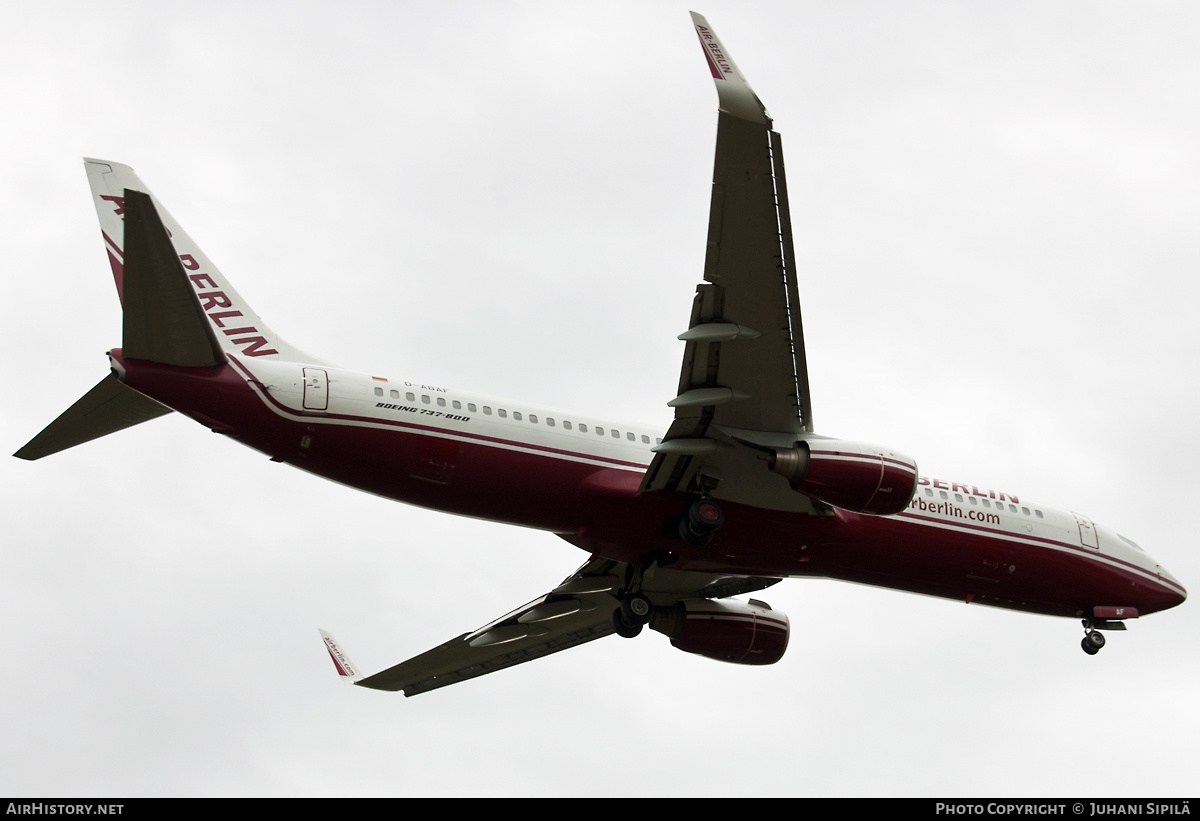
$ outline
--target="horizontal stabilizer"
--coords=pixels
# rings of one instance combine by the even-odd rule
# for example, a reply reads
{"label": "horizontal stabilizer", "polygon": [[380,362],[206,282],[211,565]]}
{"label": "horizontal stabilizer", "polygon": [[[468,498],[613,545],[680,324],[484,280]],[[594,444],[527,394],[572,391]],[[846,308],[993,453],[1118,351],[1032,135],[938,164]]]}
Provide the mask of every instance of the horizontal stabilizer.
{"label": "horizontal stabilizer", "polygon": [[126,386],[111,373],[64,412],[32,440],[13,455],[19,458],[34,460],[133,426],[169,413],[170,409]]}

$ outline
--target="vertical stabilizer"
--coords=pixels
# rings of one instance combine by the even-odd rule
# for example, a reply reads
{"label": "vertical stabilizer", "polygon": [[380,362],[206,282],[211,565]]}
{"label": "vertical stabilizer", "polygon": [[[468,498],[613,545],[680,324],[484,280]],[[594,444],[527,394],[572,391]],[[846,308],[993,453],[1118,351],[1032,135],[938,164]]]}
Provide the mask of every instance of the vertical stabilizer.
{"label": "vertical stabilizer", "polygon": [[[177,320],[192,329],[192,340],[181,345],[192,350],[188,356],[206,358],[201,349],[209,345],[208,338],[224,353],[321,364],[318,360],[286,344],[259,317],[128,166],[103,160],[85,159],[85,165],[115,283],[124,308],[142,312],[135,325],[157,324],[151,333],[182,335],[188,331],[176,329]],[[171,279],[190,288],[209,327],[204,340],[195,337],[194,315],[165,284]],[[141,282],[151,282],[150,290],[157,294],[149,305],[131,306],[134,286],[130,278],[140,274]],[[155,318],[152,314],[165,306],[172,306],[173,313]],[[142,194],[143,198],[127,197],[127,192]],[[180,360],[165,364],[191,364]]]}
{"label": "vertical stabilizer", "polygon": [[192,367],[215,366],[226,362],[220,343],[196,296],[167,230],[158,215],[149,195],[126,188],[124,199],[125,259],[122,278],[123,330],[122,350],[124,356],[163,364]]}

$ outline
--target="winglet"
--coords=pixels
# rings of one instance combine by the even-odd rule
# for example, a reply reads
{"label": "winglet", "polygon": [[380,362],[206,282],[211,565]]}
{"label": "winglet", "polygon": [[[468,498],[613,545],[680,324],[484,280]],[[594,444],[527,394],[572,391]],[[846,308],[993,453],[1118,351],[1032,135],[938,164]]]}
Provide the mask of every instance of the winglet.
{"label": "winglet", "polygon": [[699,14],[691,12],[692,20],[718,91],[720,110],[740,119],[770,127],[770,118],[763,105],[705,18]]}
{"label": "winglet", "polygon": [[350,659],[330,633],[323,629],[319,631],[339,675],[346,681],[352,684],[357,682],[362,676],[357,667]]}

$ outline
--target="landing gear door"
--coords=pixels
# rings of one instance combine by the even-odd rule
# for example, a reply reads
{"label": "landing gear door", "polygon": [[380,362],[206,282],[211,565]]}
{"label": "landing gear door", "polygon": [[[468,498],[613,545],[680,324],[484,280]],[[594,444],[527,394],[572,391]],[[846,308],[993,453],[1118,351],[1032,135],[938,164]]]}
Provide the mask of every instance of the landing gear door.
{"label": "landing gear door", "polygon": [[1073,513],[1078,525],[1080,539],[1082,546],[1098,549],[1098,540],[1095,526],[1093,522],[1087,517],[1077,513]]}
{"label": "landing gear door", "polygon": [[325,369],[305,367],[303,371],[304,378],[303,401],[303,408],[307,411],[325,412],[328,408],[328,376]]}

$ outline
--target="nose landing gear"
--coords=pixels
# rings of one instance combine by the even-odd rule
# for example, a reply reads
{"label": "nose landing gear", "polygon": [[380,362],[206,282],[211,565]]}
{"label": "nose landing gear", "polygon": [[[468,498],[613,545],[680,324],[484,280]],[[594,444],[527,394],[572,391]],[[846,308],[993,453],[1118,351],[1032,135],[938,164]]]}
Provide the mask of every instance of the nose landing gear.
{"label": "nose landing gear", "polygon": [[1097,630],[1088,630],[1081,643],[1083,651],[1089,655],[1096,655],[1106,642],[1105,637]]}
{"label": "nose landing gear", "polygon": [[1082,650],[1089,655],[1096,655],[1106,644],[1105,636],[1099,631],[1118,630],[1126,630],[1126,625],[1121,621],[1102,618],[1091,618],[1082,620],[1082,624],[1085,630],[1085,635],[1081,643]]}

